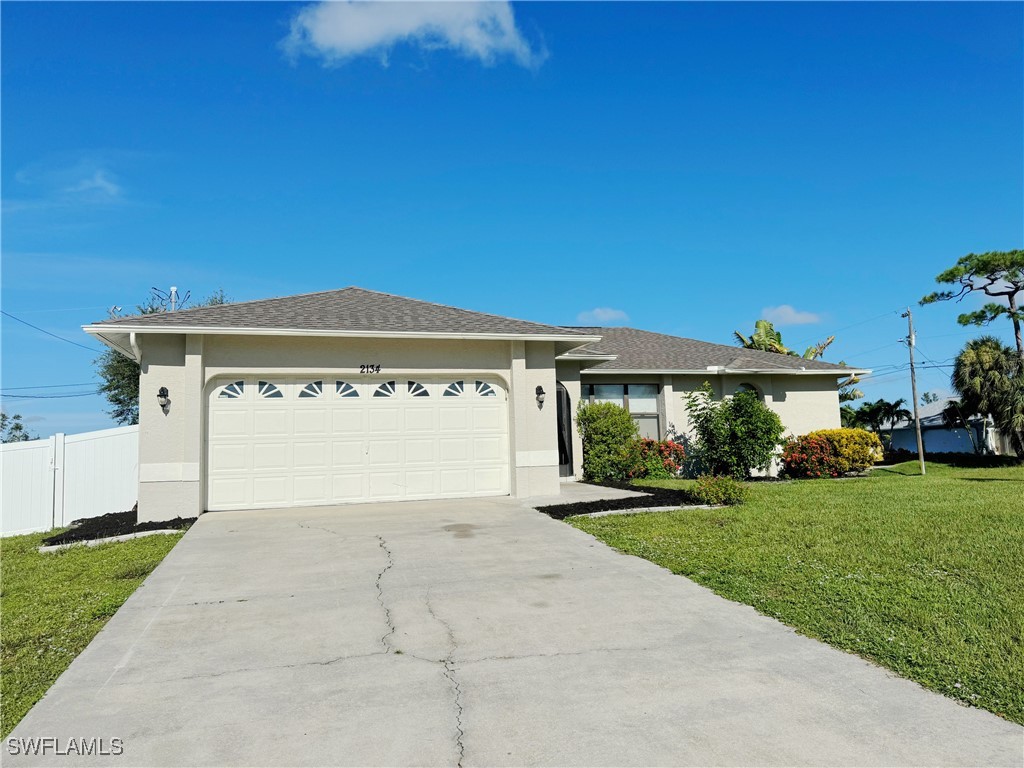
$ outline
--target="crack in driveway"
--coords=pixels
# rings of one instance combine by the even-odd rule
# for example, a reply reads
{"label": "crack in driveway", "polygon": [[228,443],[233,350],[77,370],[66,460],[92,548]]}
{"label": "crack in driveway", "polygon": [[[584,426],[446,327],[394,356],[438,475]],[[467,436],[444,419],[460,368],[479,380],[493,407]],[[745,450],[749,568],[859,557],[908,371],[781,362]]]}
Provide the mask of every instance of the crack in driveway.
{"label": "crack in driveway", "polygon": [[440,661],[444,669],[444,675],[451,685],[455,708],[456,730],[456,745],[459,755],[456,768],[462,768],[465,755],[465,748],[464,741],[465,733],[463,723],[464,708],[462,701],[462,687],[455,674],[456,669],[453,659],[454,654],[458,647],[453,630],[450,624],[435,613],[430,598],[430,592],[428,587],[425,600],[428,612],[432,618],[444,627],[448,641],[449,649],[445,658]]}
{"label": "crack in driveway", "polygon": [[387,561],[383,569],[378,572],[375,583],[377,591],[377,600],[384,612],[385,616],[385,621],[388,629],[381,638],[380,641],[385,652],[390,652],[393,650],[390,639],[394,634],[396,630],[393,621],[390,610],[385,601],[383,593],[382,582],[383,577],[394,565],[392,554],[387,546],[384,538],[377,534],[378,546],[386,555]]}

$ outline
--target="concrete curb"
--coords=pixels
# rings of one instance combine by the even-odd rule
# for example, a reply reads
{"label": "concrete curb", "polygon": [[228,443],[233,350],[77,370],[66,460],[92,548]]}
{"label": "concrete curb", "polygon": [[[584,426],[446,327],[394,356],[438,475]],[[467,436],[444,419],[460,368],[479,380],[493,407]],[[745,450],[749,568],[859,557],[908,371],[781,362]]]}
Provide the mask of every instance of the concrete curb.
{"label": "concrete curb", "polygon": [[106,543],[123,541],[155,535],[161,535],[183,533],[183,529],[161,529],[155,530],[137,532],[115,536],[98,539],[72,542],[61,544],[38,547],[39,553],[49,553],[64,550],[73,547],[82,545],[89,546],[95,546]]}
{"label": "concrete curb", "polygon": [[595,512],[568,516],[571,517],[585,517],[594,518],[613,515],[630,515],[651,512],[658,512],[697,509],[710,509],[717,508],[713,505],[689,505],[687,506],[665,506],[642,508],[637,508],[622,510],[614,510]]}

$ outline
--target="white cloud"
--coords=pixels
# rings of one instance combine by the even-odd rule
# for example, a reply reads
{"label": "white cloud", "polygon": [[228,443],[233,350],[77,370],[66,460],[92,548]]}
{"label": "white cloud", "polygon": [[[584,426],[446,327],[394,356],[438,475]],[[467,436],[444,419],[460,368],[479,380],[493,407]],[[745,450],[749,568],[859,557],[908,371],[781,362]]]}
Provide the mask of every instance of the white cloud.
{"label": "white cloud", "polygon": [[329,0],[305,6],[292,18],[290,33],[280,44],[292,58],[303,54],[322,58],[326,64],[339,64],[358,56],[375,55],[386,65],[389,50],[402,42],[428,50],[449,49],[488,65],[503,57],[509,57],[524,67],[535,68],[546,58],[547,52],[533,47],[525,40],[516,24],[511,5],[504,1],[444,2],[417,0],[409,2],[342,0]]}
{"label": "white cloud", "polygon": [[120,198],[123,189],[109,177],[109,173],[102,169],[98,169],[90,177],[84,178],[70,185],[63,190],[65,194],[86,196],[113,199]]}
{"label": "white cloud", "polygon": [[596,307],[594,309],[582,312],[577,317],[577,321],[583,325],[616,325],[628,322],[629,318],[626,312],[616,309],[605,307]]}
{"label": "white cloud", "polygon": [[787,326],[811,324],[815,324],[821,322],[821,317],[817,314],[810,312],[798,310],[790,305],[782,305],[775,307],[767,307],[763,309],[761,317],[776,326]]}

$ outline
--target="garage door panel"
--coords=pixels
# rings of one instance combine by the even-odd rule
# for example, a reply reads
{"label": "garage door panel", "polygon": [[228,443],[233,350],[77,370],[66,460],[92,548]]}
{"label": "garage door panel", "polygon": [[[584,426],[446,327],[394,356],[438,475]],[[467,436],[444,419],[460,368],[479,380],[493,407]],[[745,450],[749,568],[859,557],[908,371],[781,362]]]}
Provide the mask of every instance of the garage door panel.
{"label": "garage door panel", "polygon": [[401,463],[401,442],[398,440],[370,440],[368,443],[368,462],[371,467],[387,465],[397,465]]}
{"label": "garage door panel", "polygon": [[403,493],[403,484],[401,473],[396,471],[392,472],[369,472],[369,483],[368,496],[372,499],[380,499],[400,497]]}
{"label": "garage door panel", "polygon": [[502,438],[496,437],[480,437],[473,440],[473,460],[476,462],[501,462],[504,453],[507,449],[506,444]]}
{"label": "garage door panel", "polygon": [[435,449],[435,442],[433,438],[428,439],[407,439],[404,441],[405,449],[405,463],[408,465],[432,465],[436,463],[437,459],[437,453]]}
{"label": "garage door panel", "polygon": [[293,445],[293,468],[297,470],[316,468],[327,468],[331,463],[330,447],[327,441],[300,442],[296,441]]}
{"label": "garage door panel", "polygon": [[438,428],[440,433],[462,432],[468,429],[469,425],[469,415],[465,406],[461,407],[457,406],[447,405],[439,409],[439,423]]}
{"label": "garage door panel", "polygon": [[211,436],[218,437],[228,437],[245,436],[249,434],[249,425],[248,414],[246,410],[239,409],[238,411],[216,411],[211,414],[209,427]]}
{"label": "garage door panel", "polygon": [[433,470],[426,470],[424,471],[405,471],[405,478],[406,485],[405,492],[407,496],[430,496],[436,493],[435,477],[437,473]]}
{"label": "garage door panel", "polygon": [[330,431],[331,421],[328,417],[328,411],[323,408],[316,408],[298,407],[293,410],[293,434],[297,436],[306,435],[327,435]]}
{"label": "garage door panel", "polygon": [[287,504],[292,497],[291,477],[287,475],[261,475],[253,478],[253,505],[258,506]]}
{"label": "garage door panel", "polygon": [[446,469],[439,472],[440,482],[440,492],[447,495],[468,494],[472,493],[472,489],[469,482],[470,474],[468,469]]}
{"label": "garage door panel", "polygon": [[253,445],[252,454],[252,468],[257,471],[274,470],[284,470],[289,468],[288,454],[289,444],[284,442],[278,443],[257,443]]}
{"label": "garage door panel", "polygon": [[[416,377],[414,389],[403,379],[369,378],[348,382],[339,391],[337,378],[326,375],[287,377],[264,375],[242,380],[235,377],[215,385],[208,401],[207,486],[209,509],[240,509],[369,501],[507,494],[509,477],[507,396],[496,382],[491,385],[494,394],[484,394],[475,377],[465,376],[462,387],[445,396],[453,381],[450,377]],[[220,398],[219,393],[241,381],[241,396]]]}
{"label": "garage door panel", "polygon": [[365,477],[362,473],[358,474],[352,474],[334,475],[332,479],[332,495],[335,500],[344,501],[360,500],[367,496]]}
{"label": "garage door panel", "polygon": [[256,437],[277,436],[287,436],[289,432],[289,413],[286,409],[272,410],[260,410],[256,409],[253,413],[253,433]]}
{"label": "garage door panel", "polygon": [[240,470],[246,470],[249,466],[250,447],[248,443],[222,443],[212,447],[210,453],[210,468],[212,472]]}
{"label": "garage door panel", "polygon": [[332,409],[333,434],[337,435],[341,434],[362,435],[364,431],[364,411],[355,404],[350,404],[350,398],[342,398],[342,402]]}
{"label": "garage door panel", "polygon": [[293,480],[293,496],[295,501],[299,503],[316,503],[325,504],[330,503],[331,497],[329,493],[329,477],[325,474],[317,474],[315,475],[294,475]]}
{"label": "garage door panel", "polygon": [[365,452],[363,441],[334,441],[332,445],[332,465],[336,468],[359,468],[364,464]]}
{"label": "garage door panel", "polygon": [[500,493],[504,485],[504,469],[496,467],[491,468],[477,468],[473,470],[473,477],[474,481],[473,492],[482,494],[487,493]]}
{"label": "garage door panel", "polygon": [[400,416],[399,409],[395,407],[375,407],[371,398],[368,402],[372,404],[368,413],[368,421],[369,431],[374,434],[387,433],[398,433],[400,430]]}
{"label": "garage door panel", "polygon": [[491,407],[476,407],[472,409],[473,427],[474,431],[503,431],[504,413],[497,408]]}
{"label": "garage door panel", "polygon": [[409,434],[420,433],[431,433],[435,431],[435,418],[436,410],[432,407],[409,407],[404,410],[404,423],[405,433]]}
{"label": "garage door panel", "polygon": [[440,463],[443,465],[451,463],[467,462],[470,458],[469,442],[468,438],[461,437],[459,438],[443,438],[439,440]]}
{"label": "garage door panel", "polygon": [[220,478],[211,476],[208,481],[208,485],[212,500],[216,498],[219,508],[242,508],[251,505],[252,497],[250,492],[251,480],[247,478]]}

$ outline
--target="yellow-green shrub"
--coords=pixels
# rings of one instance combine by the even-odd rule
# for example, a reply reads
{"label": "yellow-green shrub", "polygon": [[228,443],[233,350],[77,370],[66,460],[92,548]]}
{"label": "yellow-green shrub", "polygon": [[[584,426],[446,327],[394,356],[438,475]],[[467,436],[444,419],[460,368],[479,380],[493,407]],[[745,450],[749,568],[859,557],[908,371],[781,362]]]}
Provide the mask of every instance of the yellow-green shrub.
{"label": "yellow-green shrub", "polygon": [[866,430],[853,428],[841,428],[814,431],[803,437],[810,438],[819,438],[827,441],[831,449],[832,466],[840,474],[851,472],[862,472],[882,459],[883,455],[883,447],[877,434]]}

